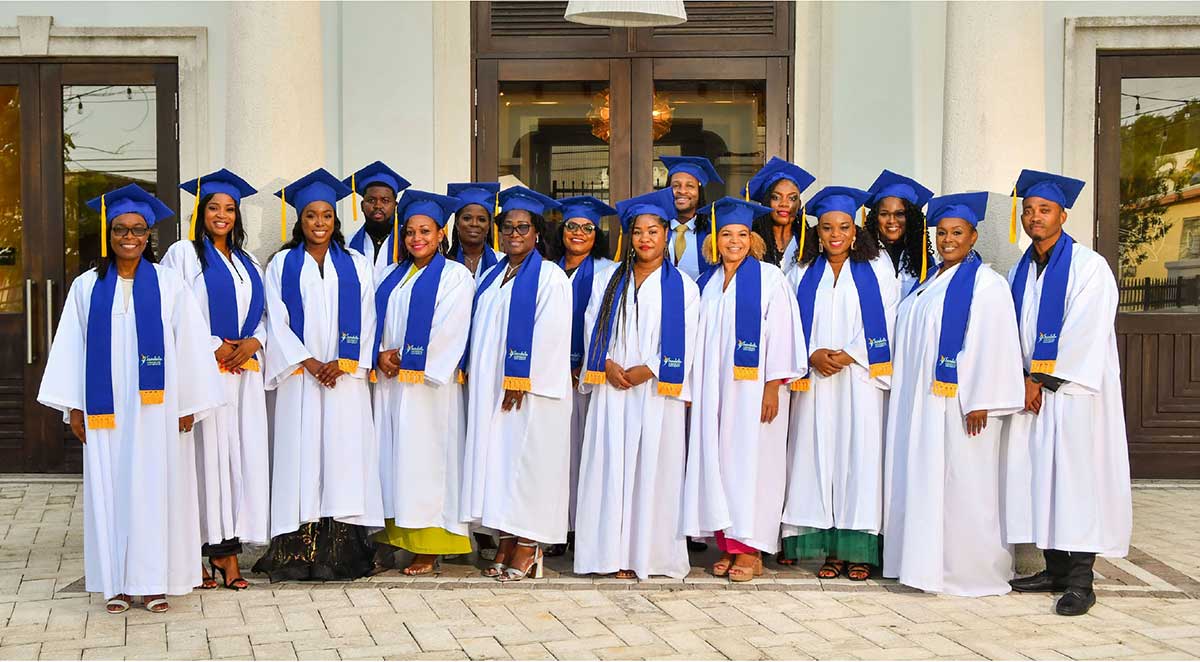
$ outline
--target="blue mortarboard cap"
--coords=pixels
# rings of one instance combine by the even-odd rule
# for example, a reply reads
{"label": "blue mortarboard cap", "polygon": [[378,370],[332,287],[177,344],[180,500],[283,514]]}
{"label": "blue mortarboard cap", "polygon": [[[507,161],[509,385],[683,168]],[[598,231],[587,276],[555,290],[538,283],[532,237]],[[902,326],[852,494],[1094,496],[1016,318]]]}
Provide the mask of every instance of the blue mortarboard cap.
{"label": "blue mortarboard cap", "polygon": [[88,207],[98,212],[104,208],[106,224],[122,214],[133,213],[141,215],[145,220],[148,226],[152,226],[157,222],[174,215],[173,211],[165,204],[153,195],[149,193],[136,184],[131,183],[87,202]]}
{"label": "blue mortarboard cap", "polygon": [[929,212],[927,216],[927,226],[934,227],[944,218],[960,218],[975,226],[985,218],[988,200],[988,192],[972,192],[940,196],[933,198],[929,201]]}
{"label": "blue mortarboard cap", "polygon": [[337,201],[351,193],[349,186],[344,184],[324,168],[319,168],[286,186],[285,188],[275,193],[276,197],[281,197],[299,213],[303,212],[304,208],[316,201],[324,201],[335,207]]}
{"label": "blue mortarboard cap", "polygon": [[505,211],[516,209],[522,209],[538,215],[544,216],[546,211],[558,209],[559,205],[556,201],[542,194],[522,186],[516,186],[504,190],[499,193],[499,201],[501,209]]}
{"label": "blue mortarboard cap", "polygon": [[617,209],[623,229],[628,232],[637,217],[644,214],[653,214],[669,222],[675,215],[674,195],[670,188],[665,188],[653,192],[637,196],[617,203]]}
{"label": "blue mortarboard cap", "polygon": [[865,203],[869,206],[875,205],[885,197],[897,197],[905,200],[918,207],[924,206],[933,196],[932,191],[910,178],[885,169],[877,178],[868,190],[869,196]]}
{"label": "blue mortarboard cap", "polygon": [[447,186],[447,195],[460,199],[460,207],[456,211],[469,204],[477,204],[483,206],[491,215],[498,206],[497,196],[500,190],[500,184],[493,182],[476,182],[472,183],[452,183]]}
{"label": "blue mortarboard cap", "polygon": [[771,213],[771,209],[762,205],[731,196],[726,196],[708,206],[708,214],[715,225],[714,231],[718,231],[723,228],[730,225],[743,225],[751,228],[755,218]]}
{"label": "blue mortarboard cap", "polygon": [[405,222],[415,215],[422,215],[427,216],[435,220],[439,227],[444,227],[450,216],[461,207],[461,200],[455,197],[446,196],[414,189],[408,189],[398,203],[398,215]]}
{"label": "blue mortarboard cap", "polygon": [[410,182],[397,173],[381,161],[376,161],[355,172],[353,176],[342,180],[346,186],[353,186],[358,195],[364,195],[368,186],[381,184],[389,187],[397,194],[411,186]]}
{"label": "blue mortarboard cap", "polygon": [[1067,209],[1071,208],[1085,185],[1084,181],[1060,175],[1033,170],[1025,169],[1020,174],[1016,184],[1016,195],[1023,198],[1030,197],[1038,197],[1050,200]]}
{"label": "blue mortarboard cap", "polygon": [[585,218],[594,223],[598,223],[602,217],[616,214],[617,211],[597,198],[590,196],[578,196],[557,200],[562,209],[562,217],[564,221],[573,218]]}
{"label": "blue mortarboard cap", "polygon": [[[255,194],[257,190],[236,174],[223,168],[216,171],[180,184],[180,189],[197,197],[202,198],[217,193],[228,194],[236,203],[240,204],[242,198]],[[199,183],[199,193],[196,192]]]}
{"label": "blue mortarboard cap", "polygon": [[800,167],[777,157],[773,157],[747,182],[747,193],[751,200],[762,201],[772,186],[781,179],[786,179],[792,181],[802,193],[815,181],[815,177]]}
{"label": "blue mortarboard cap", "polygon": [[842,212],[847,214],[857,221],[859,207],[863,205],[869,196],[867,192],[857,188],[840,186],[827,186],[821,190],[808,201],[806,211],[811,220],[807,221],[810,227],[816,226],[820,216],[830,212]]}
{"label": "blue mortarboard cap", "polygon": [[678,172],[683,172],[691,175],[697,179],[701,185],[706,185],[711,182],[723,183],[723,181],[708,158],[693,156],[660,156],[661,160],[668,170],[668,178]]}

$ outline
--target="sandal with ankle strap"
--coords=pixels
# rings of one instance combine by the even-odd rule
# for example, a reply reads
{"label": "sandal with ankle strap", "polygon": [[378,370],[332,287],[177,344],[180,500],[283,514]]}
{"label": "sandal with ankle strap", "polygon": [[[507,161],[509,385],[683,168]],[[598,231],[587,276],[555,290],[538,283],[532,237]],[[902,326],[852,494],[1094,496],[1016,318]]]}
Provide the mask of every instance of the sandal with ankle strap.
{"label": "sandal with ankle strap", "polygon": [[[730,580],[734,582],[745,582],[763,574],[763,562],[760,554],[738,554],[736,559],[734,565],[730,567],[728,574]],[[745,559],[747,556],[753,560],[749,564],[736,562]]]}
{"label": "sandal with ankle strap", "polygon": [[[482,576],[497,579],[504,573],[507,568],[507,563],[493,561],[489,566],[481,571]],[[514,539],[517,537],[513,535],[499,535],[499,543],[496,549],[496,556],[499,556],[500,548],[502,547],[505,540]]]}
{"label": "sandal with ankle strap", "polygon": [[525,569],[521,570],[511,566],[507,567],[496,579],[501,582],[515,582],[523,580],[531,575],[535,579],[539,579],[543,578],[544,570],[544,554],[537,542],[527,542],[518,541],[517,546],[535,549],[533,562]]}
{"label": "sandal with ankle strap", "polygon": [[836,579],[845,571],[846,565],[844,561],[827,561],[817,570],[817,577],[820,579]]}

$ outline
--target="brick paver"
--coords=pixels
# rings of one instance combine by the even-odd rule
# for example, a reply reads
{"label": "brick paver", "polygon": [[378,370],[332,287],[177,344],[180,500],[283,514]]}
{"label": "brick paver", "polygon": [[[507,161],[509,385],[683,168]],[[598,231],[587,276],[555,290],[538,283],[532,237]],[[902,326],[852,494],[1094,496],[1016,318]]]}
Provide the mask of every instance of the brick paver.
{"label": "brick paver", "polygon": [[[78,479],[14,476],[0,479],[0,659],[765,659],[1197,659],[1200,655],[1200,526],[1200,483],[1139,482],[1134,489],[1135,535],[1129,558],[1104,560],[1097,565],[1100,602],[1087,616],[1071,619],[1054,616],[1052,595],[1015,595],[976,599],[927,595],[882,579],[861,583],[815,580],[812,567],[783,568],[770,563],[765,577],[738,587],[703,573],[712,553],[694,558],[697,568],[684,580],[631,581],[575,576],[569,572],[570,559],[553,559],[546,579],[503,586],[481,577],[469,561],[447,562],[437,577],[408,578],[394,572],[354,582],[272,585],[253,575],[250,590],[197,592],[171,599],[172,611],[160,616],[136,608],[119,617],[104,613],[102,596],[83,593],[80,485]],[[255,549],[243,561],[248,569]]]}

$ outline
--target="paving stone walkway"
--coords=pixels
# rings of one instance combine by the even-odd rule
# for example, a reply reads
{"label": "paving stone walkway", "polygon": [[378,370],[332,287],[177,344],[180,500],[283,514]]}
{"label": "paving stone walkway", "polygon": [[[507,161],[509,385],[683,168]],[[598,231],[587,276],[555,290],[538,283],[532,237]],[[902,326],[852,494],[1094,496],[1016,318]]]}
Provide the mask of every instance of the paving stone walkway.
{"label": "paving stone walkway", "polygon": [[815,580],[812,566],[785,568],[769,563],[765,577],[738,586],[706,575],[701,568],[712,554],[694,556],[695,570],[684,580],[633,581],[573,576],[569,559],[552,559],[546,579],[503,585],[480,577],[469,559],[445,564],[439,577],[412,579],[394,572],[354,582],[268,584],[263,577],[250,575],[252,587],[240,593],[221,589],[172,598],[170,612],[159,616],[136,608],[119,617],[104,613],[102,597],[82,591],[82,489],[78,480],[7,475],[0,484],[0,659],[838,659],[1199,659],[1200,650],[1200,483],[1146,482],[1134,486],[1135,532],[1130,557],[1097,563],[1099,603],[1087,616],[1071,619],[1054,616],[1051,595],[1021,595],[968,599],[923,594],[886,580],[860,582]]}

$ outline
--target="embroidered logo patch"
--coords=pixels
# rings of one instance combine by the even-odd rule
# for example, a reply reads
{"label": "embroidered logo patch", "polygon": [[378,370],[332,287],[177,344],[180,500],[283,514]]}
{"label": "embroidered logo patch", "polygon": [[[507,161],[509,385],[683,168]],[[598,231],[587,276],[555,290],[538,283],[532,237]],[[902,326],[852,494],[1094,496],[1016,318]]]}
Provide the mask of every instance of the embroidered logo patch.
{"label": "embroidered logo patch", "polygon": [[160,356],[153,356],[141,355],[140,360],[141,365],[151,367],[159,367],[163,365],[163,358]]}
{"label": "embroidered logo patch", "polygon": [[511,348],[508,352],[508,358],[512,360],[519,361],[528,361],[528,353],[524,351],[518,351]]}
{"label": "embroidered logo patch", "polygon": [[405,348],[405,353],[411,355],[418,356],[422,356],[426,350],[424,346],[409,344]]}
{"label": "embroidered logo patch", "polygon": [[570,360],[573,362],[579,361],[583,358],[581,353],[574,353],[574,352],[570,354]]}
{"label": "embroidered logo patch", "polygon": [[957,365],[956,359],[944,356],[940,356],[938,362],[939,365],[948,368],[956,369]]}
{"label": "embroidered logo patch", "polygon": [[888,341],[886,337],[881,338],[867,338],[868,347],[872,349],[887,348],[888,346]]}
{"label": "embroidered logo patch", "polygon": [[1039,343],[1051,344],[1057,341],[1058,337],[1057,334],[1051,333],[1039,333],[1038,340]]}
{"label": "embroidered logo patch", "polygon": [[741,351],[754,352],[758,350],[757,343],[748,341],[738,340],[736,350]]}
{"label": "embroidered logo patch", "polygon": [[682,360],[679,358],[664,356],[663,359],[663,363],[666,367],[673,368],[679,368],[682,364]]}
{"label": "embroidered logo patch", "polygon": [[359,336],[350,334],[346,332],[342,332],[340,338],[341,343],[354,344],[358,344],[359,340]]}

